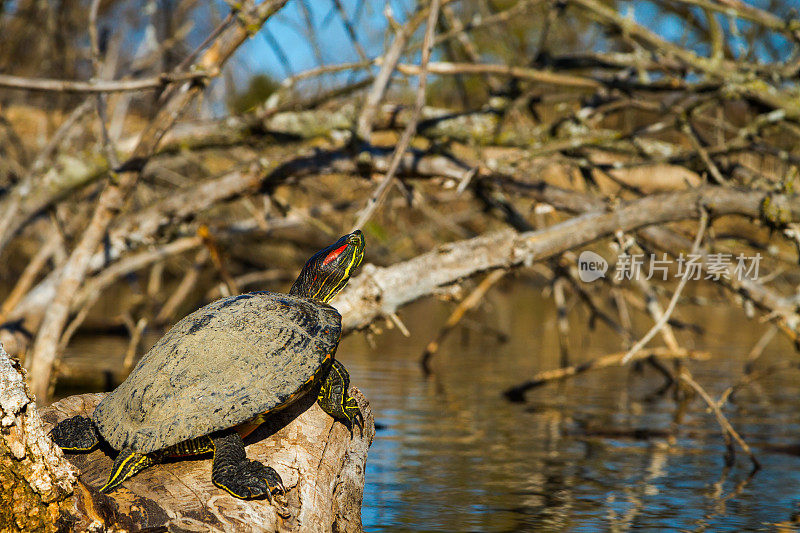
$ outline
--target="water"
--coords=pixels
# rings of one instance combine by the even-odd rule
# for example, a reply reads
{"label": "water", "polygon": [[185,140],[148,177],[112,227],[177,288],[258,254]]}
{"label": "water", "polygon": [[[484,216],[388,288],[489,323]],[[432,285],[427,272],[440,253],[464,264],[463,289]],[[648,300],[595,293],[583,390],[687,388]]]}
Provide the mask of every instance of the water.
{"label": "water", "polygon": [[[618,368],[598,370],[529,392],[525,404],[508,403],[500,392],[540,371],[559,366],[554,309],[538,288],[519,283],[493,291],[483,309],[469,316],[473,322],[454,330],[433,360],[434,374],[427,378],[418,366],[418,357],[453,307],[429,300],[404,309],[401,316],[413,335],[406,339],[395,328],[375,337],[373,348],[361,332],[344,339],[337,355],[350,369],[352,380],[369,398],[379,427],[368,458],[362,520],[366,531],[486,531],[493,532],[547,530],[581,531],[643,529],[735,531],[797,527],[794,516],[800,514],[800,385],[796,369],[785,371],[745,389],[725,409],[726,415],[753,447],[763,467],[751,480],[749,459],[739,452],[734,469],[723,468],[724,445],[717,423],[698,398],[681,409],[671,394],[654,395],[664,381],[662,375],[647,367],[640,373]],[[744,358],[767,326],[743,318],[740,310],[721,305],[698,309],[679,307],[678,317],[703,325],[705,334],[679,333],[682,346],[713,352],[710,361],[688,363],[695,377],[715,398],[740,376]],[[583,326],[589,318],[577,308],[570,314],[574,362],[621,350],[618,338],[600,324],[594,332]],[[778,337],[767,348],[759,367],[796,356],[788,342]],[[73,358],[112,349],[89,339],[78,339],[69,351]],[[505,344],[480,327],[482,323],[506,331],[511,339]],[[644,332],[649,325],[642,319],[636,331]]]}
{"label": "water", "polygon": [[[641,374],[618,368],[594,371],[529,392],[526,404],[509,404],[500,392],[539,371],[559,366],[554,310],[535,288],[516,287],[492,299],[490,309],[475,318],[508,331],[512,341],[502,345],[485,333],[455,331],[434,360],[435,374],[426,379],[416,360],[449,311],[448,305],[426,302],[402,313],[413,337],[405,339],[396,330],[378,337],[374,351],[359,334],[345,339],[339,353],[356,383],[370,399],[380,427],[369,455],[363,511],[364,528],[369,531],[440,530],[444,531],[623,530],[627,528],[725,531],[771,529],[800,513],[800,457],[768,448],[800,444],[797,371],[789,371],[747,389],[724,412],[754,448],[764,468],[748,481],[750,461],[740,452],[734,469],[724,469],[724,444],[715,418],[696,399],[675,426],[677,404],[670,395],[652,396],[664,381],[660,374],[647,368]],[[689,364],[695,378],[716,397],[741,375],[742,361],[764,328],[742,317],[740,310],[717,307],[710,316],[707,308],[679,316],[696,320],[707,329],[703,336],[679,335],[686,346],[713,351],[712,360]],[[575,351],[583,359],[621,350],[617,338],[599,325],[597,332],[578,331]],[[764,365],[795,354],[786,341],[776,340],[764,354]],[[632,429],[654,430],[654,438],[629,438],[623,434]],[[577,312],[571,318],[573,327],[587,320]]]}

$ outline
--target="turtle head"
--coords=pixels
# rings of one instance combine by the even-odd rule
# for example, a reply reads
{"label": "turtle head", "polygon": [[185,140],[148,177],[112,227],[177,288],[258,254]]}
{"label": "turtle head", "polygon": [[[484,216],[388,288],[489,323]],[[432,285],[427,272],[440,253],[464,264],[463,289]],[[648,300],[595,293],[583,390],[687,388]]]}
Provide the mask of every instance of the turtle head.
{"label": "turtle head", "polygon": [[359,229],[354,232],[343,236],[333,244],[315,253],[307,262],[290,290],[290,294],[307,297],[322,302],[328,302],[346,285],[352,273],[359,265],[363,259],[365,243],[363,234]]}

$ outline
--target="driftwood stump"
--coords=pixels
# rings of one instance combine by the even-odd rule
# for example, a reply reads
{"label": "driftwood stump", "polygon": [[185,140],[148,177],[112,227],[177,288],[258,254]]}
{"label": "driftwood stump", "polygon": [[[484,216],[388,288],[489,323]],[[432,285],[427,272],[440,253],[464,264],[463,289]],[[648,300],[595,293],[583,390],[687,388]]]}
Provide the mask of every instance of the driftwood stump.
{"label": "driftwood stump", "polygon": [[[239,500],[211,484],[211,458],[175,460],[146,469],[125,482],[121,488],[106,496],[97,491],[106,481],[112,465],[114,451],[104,446],[88,454],[65,454],[66,458],[81,474],[75,491],[78,522],[72,526],[76,529],[85,529],[93,522],[129,530],[152,528],[165,531],[347,531],[361,531],[361,507],[367,451],[374,436],[374,419],[366,399],[354,386],[350,392],[358,401],[365,420],[363,434],[355,427],[352,438],[347,428],[322,411],[311,394],[269,420],[245,439],[248,458],[261,461],[277,470],[287,488],[288,518],[281,517],[274,506],[265,500]],[[46,432],[59,421],[77,414],[89,416],[104,394],[85,394],[66,398],[42,410]]]}

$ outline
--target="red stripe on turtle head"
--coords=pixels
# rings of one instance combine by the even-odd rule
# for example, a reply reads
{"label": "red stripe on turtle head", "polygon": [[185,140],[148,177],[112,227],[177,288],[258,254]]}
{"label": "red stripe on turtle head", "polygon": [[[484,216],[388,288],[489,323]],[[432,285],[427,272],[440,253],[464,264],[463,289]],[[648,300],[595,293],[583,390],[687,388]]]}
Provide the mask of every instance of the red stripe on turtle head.
{"label": "red stripe on turtle head", "polygon": [[345,244],[329,253],[322,263],[323,266],[328,264],[333,261],[341,255],[347,247],[349,245]]}

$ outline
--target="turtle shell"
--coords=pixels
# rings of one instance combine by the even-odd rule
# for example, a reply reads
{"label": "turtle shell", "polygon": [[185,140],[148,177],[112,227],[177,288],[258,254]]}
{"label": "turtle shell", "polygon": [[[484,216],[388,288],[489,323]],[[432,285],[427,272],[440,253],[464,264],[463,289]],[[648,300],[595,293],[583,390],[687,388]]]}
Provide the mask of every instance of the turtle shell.
{"label": "turtle shell", "polygon": [[256,292],[217,300],[180,320],[150,349],[123,383],[103,399],[94,412],[93,419],[102,437],[116,449],[129,448],[141,453],[148,453],[219,430],[232,427],[287,403],[322,369],[328,367],[339,342],[341,331],[341,316],[333,307],[304,297],[266,292]]}

